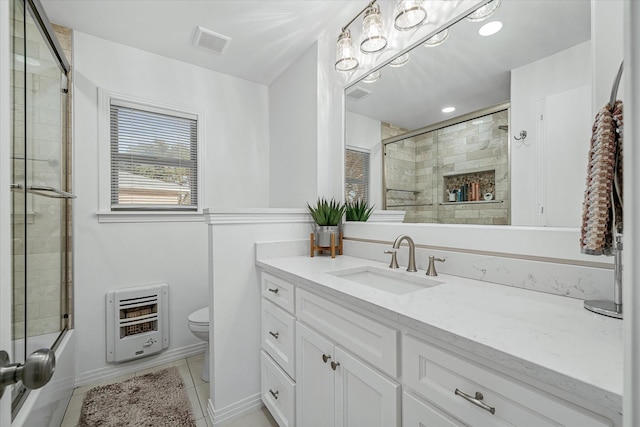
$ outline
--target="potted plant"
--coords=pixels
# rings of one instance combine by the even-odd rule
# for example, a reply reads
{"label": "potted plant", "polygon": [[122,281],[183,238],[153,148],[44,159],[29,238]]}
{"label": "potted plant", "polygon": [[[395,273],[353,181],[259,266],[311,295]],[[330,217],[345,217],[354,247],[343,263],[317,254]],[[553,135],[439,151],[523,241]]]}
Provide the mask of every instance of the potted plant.
{"label": "potted plant", "polygon": [[358,200],[346,203],[346,209],[345,209],[347,221],[367,221],[374,209],[374,206],[369,207],[368,202],[358,199]]}
{"label": "potted plant", "polygon": [[331,234],[334,234],[334,243],[337,243],[340,233],[340,226],[342,218],[345,212],[346,206],[337,202],[333,197],[330,201],[323,197],[318,199],[316,205],[312,207],[307,202],[307,208],[309,212],[316,224],[315,231],[315,244],[318,246],[329,247],[331,243]]}

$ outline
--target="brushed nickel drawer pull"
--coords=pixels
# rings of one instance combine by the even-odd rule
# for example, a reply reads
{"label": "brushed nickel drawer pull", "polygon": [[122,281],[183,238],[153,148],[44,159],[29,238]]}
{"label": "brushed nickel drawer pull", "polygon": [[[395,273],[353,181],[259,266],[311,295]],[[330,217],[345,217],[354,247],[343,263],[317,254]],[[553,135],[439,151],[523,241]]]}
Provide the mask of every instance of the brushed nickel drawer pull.
{"label": "brushed nickel drawer pull", "polygon": [[327,363],[328,360],[332,358],[331,357],[330,355],[323,354],[322,357],[324,363]]}
{"label": "brushed nickel drawer pull", "polygon": [[473,404],[491,413],[491,414],[495,414],[495,408],[488,405],[482,401],[484,397],[481,392],[476,392],[474,397],[470,396],[456,388],[455,395],[461,396],[463,398]]}
{"label": "brushed nickel drawer pull", "polygon": [[338,362],[333,362],[332,360],[331,365],[332,369],[335,371],[338,366],[340,366],[340,363]]}
{"label": "brushed nickel drawer pull", "polygon": [[268,288],[268,291],[273,292],[275,294],[277,294],[279,292],[279,288]]}
{"label": "brushed nickel drawer pull", "polygon": [[275,392],[271,389],[269,389],[269,391],[273,397],[277,400],[278,398],[279,391],[275,391]]}
{"label": "brushed nickel drawer pull", "polygon": [[271,331],[269,331],[270,336],[271,335],[276,339],[278,339],[279,335],[279,332],[275,332],[275,333]]}

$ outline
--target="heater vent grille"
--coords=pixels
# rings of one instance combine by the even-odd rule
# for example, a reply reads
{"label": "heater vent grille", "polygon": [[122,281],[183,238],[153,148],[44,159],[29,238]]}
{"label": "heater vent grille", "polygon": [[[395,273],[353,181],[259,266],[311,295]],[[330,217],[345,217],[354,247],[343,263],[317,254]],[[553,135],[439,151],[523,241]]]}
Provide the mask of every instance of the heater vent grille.
{"label": "heater vent grille", "polygon": [[163,284],[146,286],[109,291],[106,296],[107,326],[107,362],[120,362],[150,355],[158,352],[168,347],[169,342],[168,331],[168,284]]}
{"label": "heater vent grille", "polygon": [[350,99],[354,101],[359,101],[368,96],[372,94],[372,92],[363,88],[359,87],[355,86],[357,87],[352,88],[347,91],[346,96]]}
{"label": "heater vent grille", "polygon": [[196,29],[193,41],[193,44],[198,47],[208,50],[221,55],[225,53],[231,40],[231,38],[214,32],[205,28],[198,26]]}

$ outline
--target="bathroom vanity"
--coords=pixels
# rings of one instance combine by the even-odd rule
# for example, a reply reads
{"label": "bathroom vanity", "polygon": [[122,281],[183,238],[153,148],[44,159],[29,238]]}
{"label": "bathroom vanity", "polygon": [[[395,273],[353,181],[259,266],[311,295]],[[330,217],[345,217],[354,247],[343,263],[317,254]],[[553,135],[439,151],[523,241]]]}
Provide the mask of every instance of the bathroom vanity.
{"label": "bathroom vanity", "polygon": [[470,426],[620,426],[622,421],[622,322],[585,311],[580,300],[447,275],[428,278],[423,270],[408,274],[403,267],[392,271],[383,263],[345,256],[334,259],[299,256],[258,260],[261,271],[262,311],[261,398],[280,426]]}

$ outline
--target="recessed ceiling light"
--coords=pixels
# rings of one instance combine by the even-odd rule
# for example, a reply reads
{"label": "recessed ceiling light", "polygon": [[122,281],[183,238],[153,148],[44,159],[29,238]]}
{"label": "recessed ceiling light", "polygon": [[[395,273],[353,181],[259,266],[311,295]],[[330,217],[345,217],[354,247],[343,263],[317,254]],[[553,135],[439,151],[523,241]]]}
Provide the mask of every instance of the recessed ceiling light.
{"label": "recessed ceiling light", "polygon": [[454,111],[457,109],[454,107],[446,107],[441,110],[444,113],[449,113]]}
{"label": "recessed ceiling light", "polygon": [[492,21],[482,26],[478,31],[481,36],[489,36],[494,34],[501,30],[502,26],[503,26],[502,22],[498,21]]}

